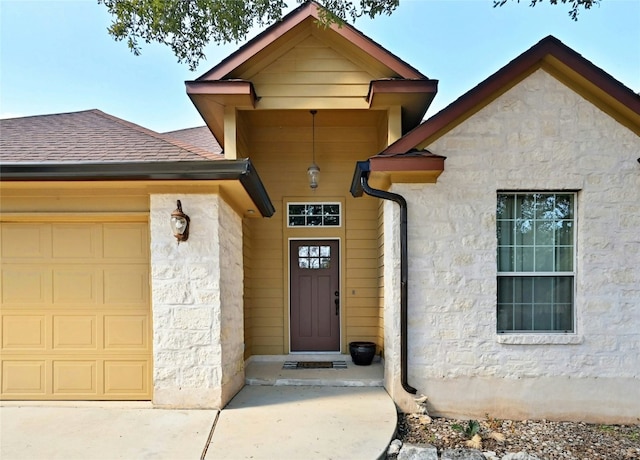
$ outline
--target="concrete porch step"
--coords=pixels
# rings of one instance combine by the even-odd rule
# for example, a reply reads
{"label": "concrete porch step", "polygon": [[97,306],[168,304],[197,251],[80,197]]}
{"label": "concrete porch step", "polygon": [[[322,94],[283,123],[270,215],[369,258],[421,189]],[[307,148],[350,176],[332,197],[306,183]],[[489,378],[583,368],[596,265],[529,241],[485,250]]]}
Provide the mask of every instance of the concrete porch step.
{"label": "concrete porch step", "polygon": [[[378,359],[368,366],[358,366],[353,363],[350,355],[334,354],[326,354],[297,355],[253,356],[245,363],[245,384],[252,386],[322,386],[345,387],[383,387],[384,373],[383,363]],[[331,368],[327,369],[283,369],[285,361],[342,361],[346,362],[346,368],[342,369]]]}

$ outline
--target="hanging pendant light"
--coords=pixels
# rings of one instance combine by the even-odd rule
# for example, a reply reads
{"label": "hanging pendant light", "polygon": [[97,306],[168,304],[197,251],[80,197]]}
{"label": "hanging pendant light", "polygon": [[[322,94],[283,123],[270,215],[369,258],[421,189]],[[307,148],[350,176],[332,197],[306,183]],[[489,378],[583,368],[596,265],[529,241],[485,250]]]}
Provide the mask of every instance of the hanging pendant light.
{"label": "hanging pendant light", "polygon": [[309,183],[310,189],[315,190],[318,186],[320,172],[320,169],[315,161],[315,116],[318,110],[310,110],[312,117],[312,164],[308,167],[307,172]]}

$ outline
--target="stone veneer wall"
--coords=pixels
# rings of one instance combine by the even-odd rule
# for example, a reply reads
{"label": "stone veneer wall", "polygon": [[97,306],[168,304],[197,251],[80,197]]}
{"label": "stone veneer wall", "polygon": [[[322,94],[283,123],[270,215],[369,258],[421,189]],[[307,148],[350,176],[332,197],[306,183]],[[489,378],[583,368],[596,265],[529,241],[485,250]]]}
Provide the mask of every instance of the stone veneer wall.
{"label": "stone veneer wall", "polygon": [[[222,408],[244,384],[242,289],[242,235],[241,218],[216,194],[174,194],[168,195],[152,195],[150,204],[151,254],[151,275],[154,342],[154,388],[153,403],[159,406],[205,408]],[[189,240],[178,245],[169,228],[169,215],[175,208],[177,199],[181,199],[183,211],[191,217]]]}
{"label": "stone veneer wall", "polygon": [[[397,184],[391,190],[406,197],[409,210],[409,383],[429,398],[429,407],[432,413],[449,416],[581,420],[596,422],[636,422],[640,409],[640,168],[636,160],[640,154],[640,138],[541,69],[537,71],[429,146],[429,151],[446,156],[445,170],[436,184]],[[577,265],[575,306],[576,328],[575,334],[496,334],[496,191],[501,190],[564,190],[577,190]],[[403,410],[416,410],[412,398],[399,387],[399,366],[387,365],[387,388]],[[386,319],[386,357],[399,364],[397,325]],[[385,248],[391,248],[398,236],[396,228],[385,228]],[[399,252],[387,250],[385,263],[392,263]],[[387,314],[392,314],[395,299],[389,299]],[[389,221],[397,219],[396,210],[391,209]]]}
{"label": "stone veneer wall", "polygon": [[220,250],[219,254],[221,310],[219,313],[221,326],[220,335],[222,354],[221,408],[244,386],[245,379],[244,364],[244,320],[243,299],[244,291],[243,246],[242,219],[230,206],[220,199],[218,219],[219,228]]}

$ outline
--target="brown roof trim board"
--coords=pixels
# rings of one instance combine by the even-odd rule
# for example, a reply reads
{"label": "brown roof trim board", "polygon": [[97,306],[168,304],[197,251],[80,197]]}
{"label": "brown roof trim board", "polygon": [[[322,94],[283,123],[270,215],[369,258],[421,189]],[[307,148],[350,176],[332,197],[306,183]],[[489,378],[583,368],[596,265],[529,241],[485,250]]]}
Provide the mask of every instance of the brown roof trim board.
{"label": "brown roof trim board", "polygon": [[[208,80],[220,80],[225,78],[242,64],[274,42],[309,17],[319,19],[319,10],[322,6],[314,1],[308,1],[288,14],[279,22],[274,24],[252,39],[211,69],[198,78],[197,81]],[[424,75],[412,66],[391,53],[347,23],[341,25],[333,24],[329,27],[338,34],[363,50],[398,74],[401,78],[412,79],[427,79]]]}
{"label": "brown roof trim board", "polygon": [[390,155],[380,155],[369,158],[370,170],[372,172],[412,171],[436,171],[440,172],[444,171],[444,162],[447,157],[426,152],[410,152],[406,154]]}
{"label": "brown roof trim board", "polygon": [[438,80],[424,79],[411,80],[407,79],[382,79],[378,80],[371,80],[367,97],[368,102],[371,103],[375,95],[379,93],[431,93],[435,94],[437,92]]}
{"label": "brown roof trim board", "polygon": [[[419,125],[436,94],[438,89],[438,80],[424,79],[380,79],[378,80],[372,80],[369,85],[369,90],[366,97],[370,107],[378,106],[385,107],[396,104],[400,101],[403,108],[402,119],[402,132],[405,133]],[[394,99],[392,101],[388,100],[390,96]]]}
{"label": "brown roof trim board", "polygon": [[252,82],[244,80],[233,79],[235,80],[202,80],[186,81],[185,83],[188,94],[206,94],[229,95],[245,95],[249,97],[253,106],[257,98],[254,87]]}
{"label": "brown roof trim board", "polygon": [[31,181],[102,181],[119,180],[123,181],[150,180],[238,180],[242,185],[256,206],[263,217],[270,217],[275,213],[275,209],[259,176],[249,159],[241,160],[195,161],[147,162],[93,163],[24,163],[0,164],[0,174],[3,182]]}
{"label": "brown roof trim board", "polygon": [[607,73],[564,44],[553,36],[548,36],[449,105],[382,151],[379,155],[397,154],[407,152],[422,143],[432,142],[475,113],[539,68],[545,69],[588,99],[628,128],[640,135],[640,96]]}

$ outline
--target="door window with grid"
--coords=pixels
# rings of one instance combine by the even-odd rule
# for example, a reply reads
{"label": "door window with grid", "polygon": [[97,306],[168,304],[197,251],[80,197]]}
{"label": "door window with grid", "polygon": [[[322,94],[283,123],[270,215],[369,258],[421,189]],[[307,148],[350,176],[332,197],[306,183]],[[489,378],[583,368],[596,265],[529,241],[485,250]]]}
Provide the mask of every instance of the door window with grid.
{"label": "door window with grid", "polygon": [[497,329],[499,333],[510,332],[572,332],[574,328],[575,237],[575,193],[499,193],[497,197],[497,240],[498,244],[497,263],[498,272],[497,287]]}

